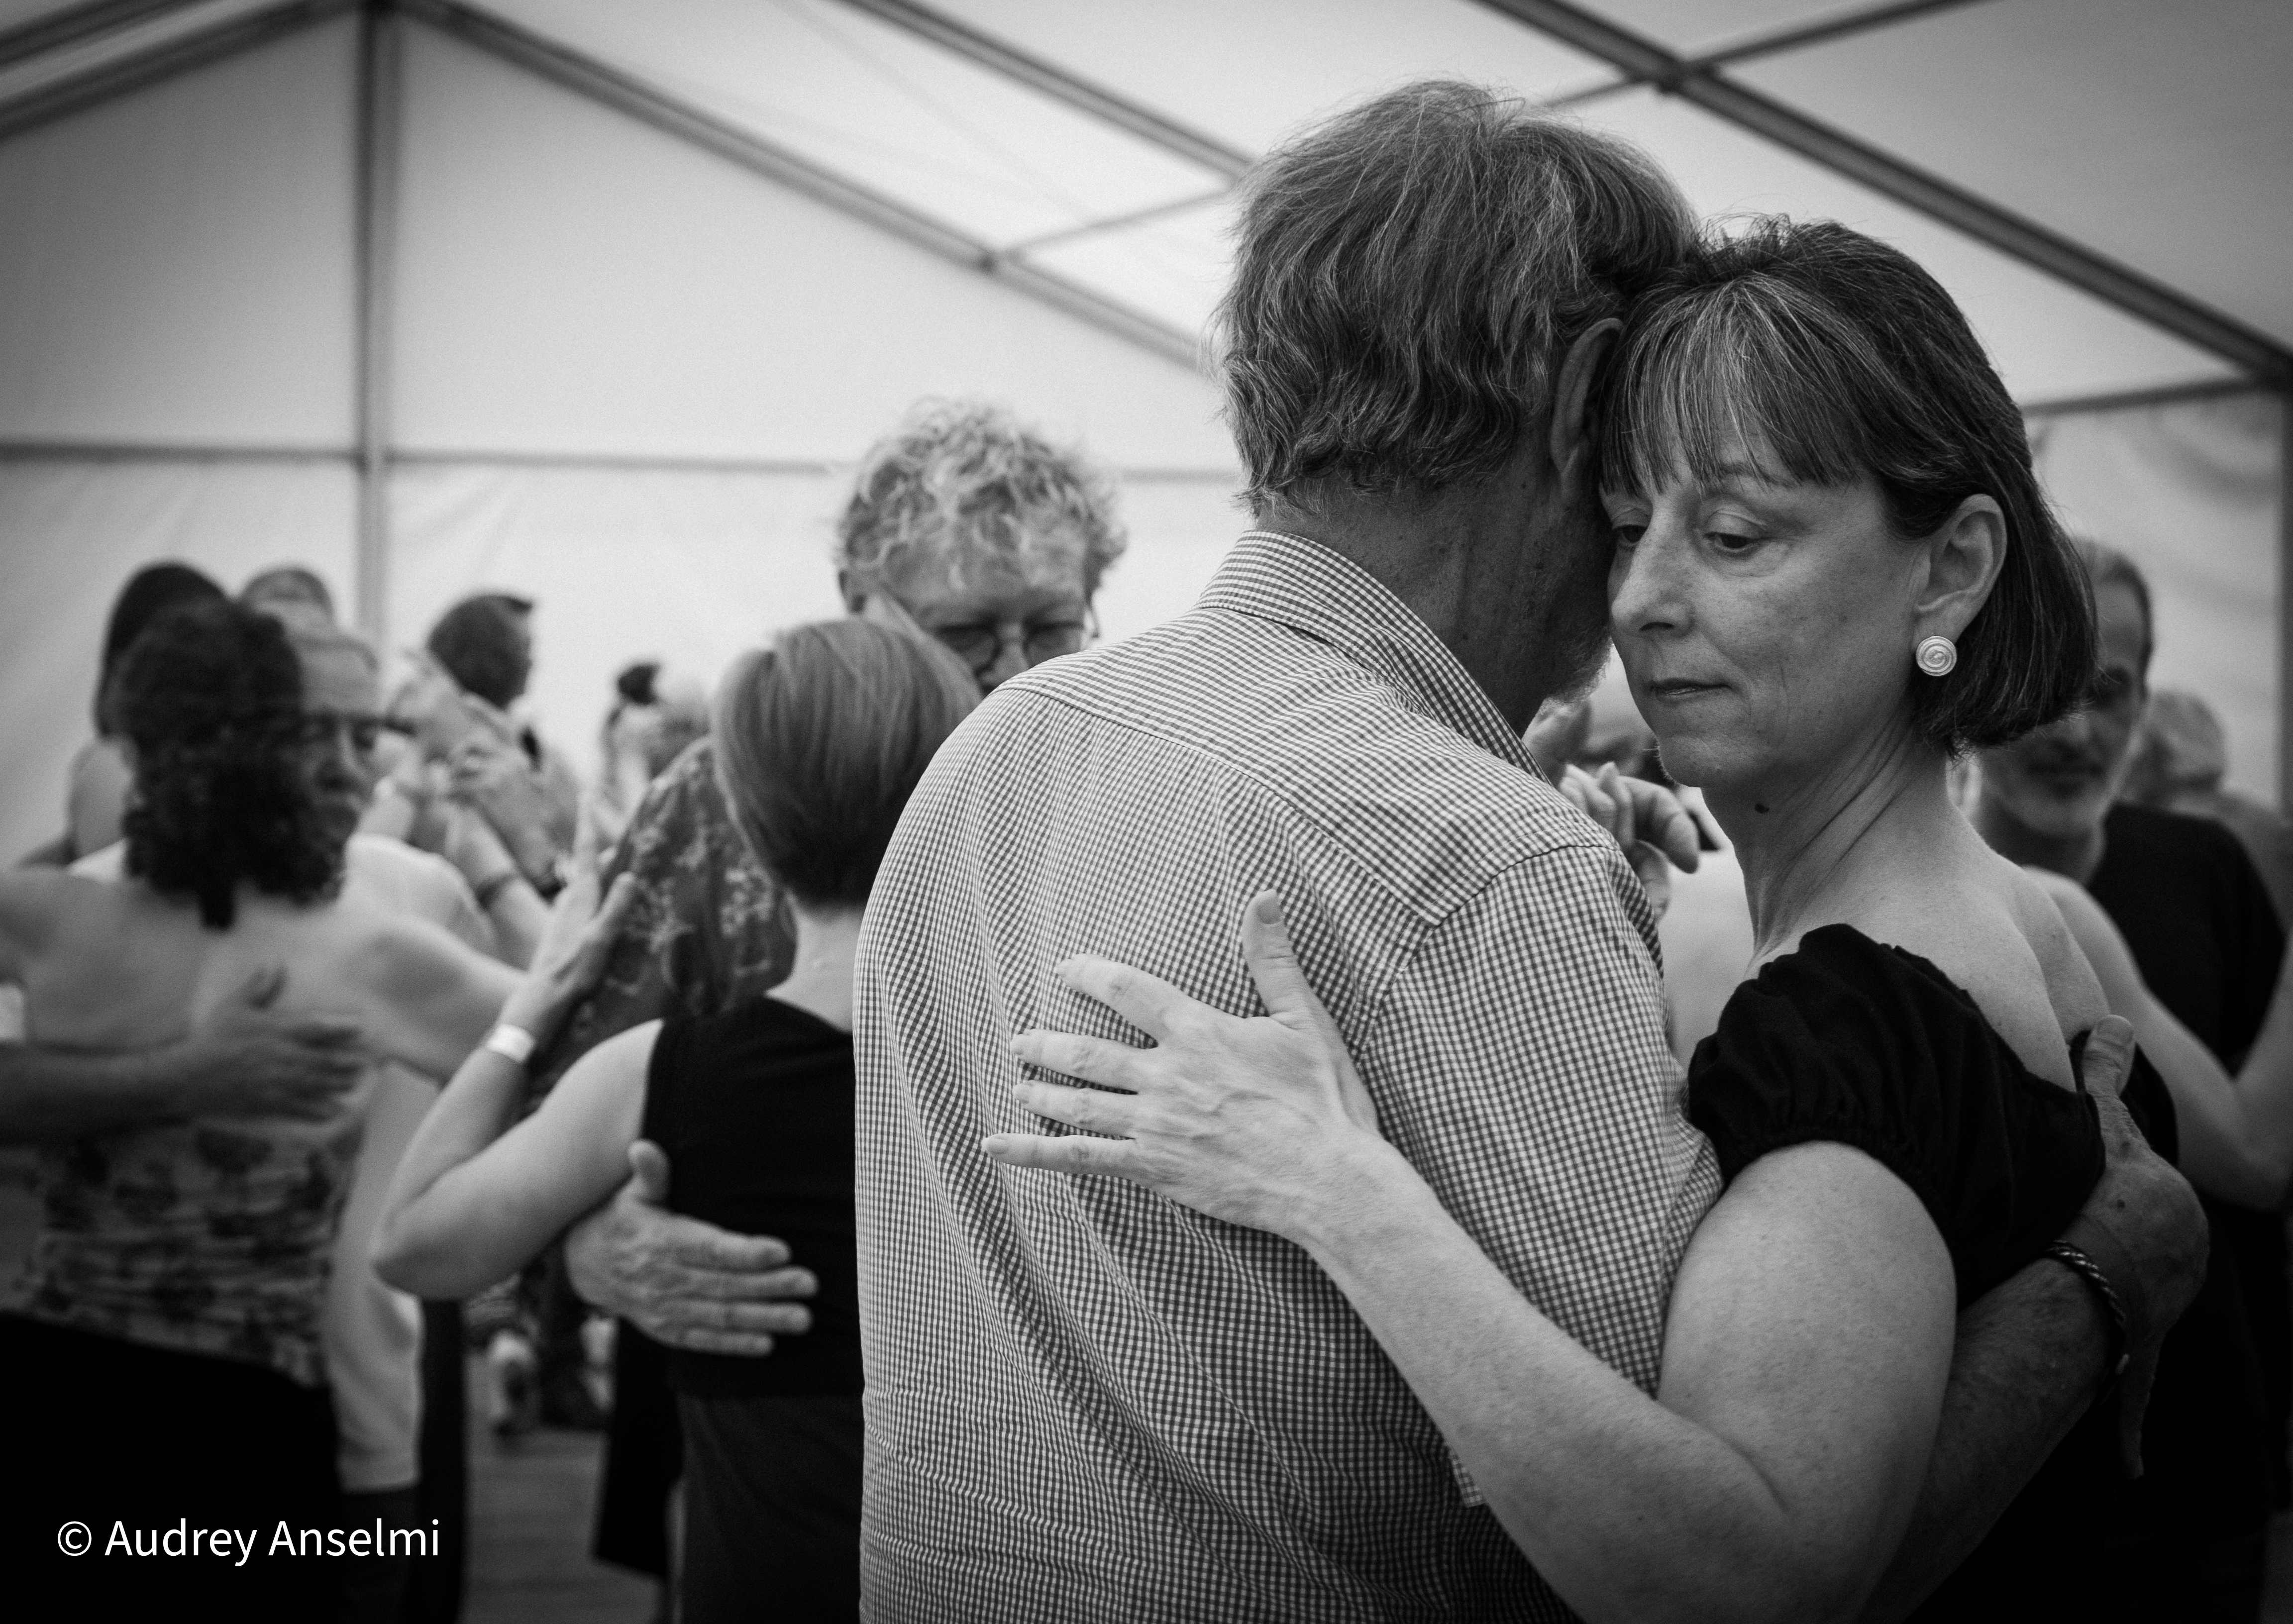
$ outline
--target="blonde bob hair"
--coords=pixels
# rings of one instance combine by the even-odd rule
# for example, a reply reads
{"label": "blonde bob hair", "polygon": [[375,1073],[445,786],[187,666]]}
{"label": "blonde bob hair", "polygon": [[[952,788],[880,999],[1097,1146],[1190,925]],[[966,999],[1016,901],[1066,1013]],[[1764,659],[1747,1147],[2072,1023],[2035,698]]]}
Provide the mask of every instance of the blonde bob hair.
{"label": "blonde bob hair", "polygon": [[942,742],[980,699],[978,685],[956,658],[938,643],[873,621],[848,618],[799,626],[738,660],[719,685],[711,718],[717,768],[734,822],[757,858],[798,904],[818,910],[863,906],[907,799]]}

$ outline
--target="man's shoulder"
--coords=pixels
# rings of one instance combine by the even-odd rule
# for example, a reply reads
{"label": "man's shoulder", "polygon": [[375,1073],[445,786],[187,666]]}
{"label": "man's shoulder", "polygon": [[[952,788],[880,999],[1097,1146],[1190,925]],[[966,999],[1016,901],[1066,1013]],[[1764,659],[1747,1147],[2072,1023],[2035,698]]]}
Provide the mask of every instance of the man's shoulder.
{"label": "man's shoulder", "polygon": [[1014,760],[1037,758],[1049,732],[1115,732],[1154,741],[1207,766],[1220,796],[1273,809],[1365,861],[1388,869],[1401,890],[1475,888],[1498,869],[1541,853],[1593,844],[1597,831],[1542,778],[1484,749],[1435,716],[1407,691],[1309,636],[1232,611],[1198,610],[1126,641],[1037,669],[1007,685],[966,726],[974,731],[973,766],[986,779]]}

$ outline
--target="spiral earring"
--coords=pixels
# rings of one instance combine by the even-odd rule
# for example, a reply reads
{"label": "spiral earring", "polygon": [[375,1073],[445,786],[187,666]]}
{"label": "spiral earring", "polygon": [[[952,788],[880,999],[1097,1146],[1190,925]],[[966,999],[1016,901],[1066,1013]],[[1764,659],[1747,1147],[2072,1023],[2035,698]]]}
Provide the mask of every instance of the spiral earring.
{"label": "spiral earring", "polygon": [[1937,634],[1922,639],[1916,647],[1915,661],[1919,670],[1929,676],[1937,678],[1946,675],[1954,669],[1957,661],[1957,650],[1952,639]]}

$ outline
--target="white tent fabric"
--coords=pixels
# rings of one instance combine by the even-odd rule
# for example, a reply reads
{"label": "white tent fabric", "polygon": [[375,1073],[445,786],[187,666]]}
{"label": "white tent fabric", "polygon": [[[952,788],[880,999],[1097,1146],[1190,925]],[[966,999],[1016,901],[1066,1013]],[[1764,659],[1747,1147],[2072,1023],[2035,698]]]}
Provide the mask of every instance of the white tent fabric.
{"label": "white tent fabric", "polygon": [[0,437],[30,442],[307,448],[340,451],[351,442],[355,395],[351,124],[344,111],[353,64],[347,25],[311,32],[0,143]]}
{"label": "white tent fabric", "polygon": [[2105,540],[2133,559],[2151,583],[2157,602],[2152,683],[2200,694],[2221,714],[2228,737],[2230,785],[2263,799],[2274,799],[2281,779],[2276,715],[2278,605],[2283,590],[2280,544],[2286,529],[2279,462],[2285,439],[2284,406],[2265,395],[2043,416],[2033,423],[2034,450],[2050,493],[2074,531]]}
{"label": "white tent fabric", "polygon": [[165,558],[184,559],[234,586],[259,569],[292,557],[338,585],[350,579],[355,529],[356,487],[348,464],[144,458],[120,461],[24,460],[0,464],[0,554],[6,561],[6,590],[0,593],[0,849],[8,861],[63,832],[66,772],[75,749],[92,735],[91,714],[103,622],[119,583],[142,564]]}
{"label": "white tent fabric", "polygon": [[1209,388],[1189,370],[1023,297],[971,271],[886,242],[882,232],[445,39],[417,31],[410,41],[399,262],[394,438],[408,449],[850,461],[920,396],[965,394],[1009,401],[1057,438],[1082,440],[1100,460],[1122,466],[1224,468],[1233,458]]}
{"label": "white tent fabric", "polygon": [[[1133,543],[1101,602],[1109,636],[1183,609],[1241,522],[1214,385],[1187,357],[1225,279],[1231,179],[1249,158],[1311,117],[1410,77],[1446,73],[1550,99],[1652,149],[1701,210],[1831,215],[1895,241],[1933,270],[1965,306],[2019,398],[2041,404],[2234,385],[2243,364],[1692,105],[1518,19],[1524,0],[1178,0],[1117,8],[1043,0],[403,0],[372,18],[270,0],[0,0],[0,555],[15,566],[0,614],[0,857],[53,835],[109,598],[135,563],[177,555],[238,580],[286,558],[316,565],[395,647],[465,591],[505,586],[542,600],[537,705],[549,731],[584,755],[618,664],[658,656],[703,676],[778,624],[833,611],[830,531],[852,461],[920,396],[997,399],[1114,472]],[[1892,21],[1746,56],[1726,73],[2231,317],[2270,344],[2293,346],[2293,10],[2274,0],[1991,0],[1885,12]],[[2066,510],[2148,564],[2160,588],[2159,676],[2203,691],[2230,718],[2235,782],[2267,795],[2280,784],[2283,419],[2265,394],[2040,416],[2043,467]],[[1687,59],[1849,15],[1843,0],[1590,0],[1576,7]],[[361,272],[362,53],[395,41],[382,75],[381,254]],[[380,368],[361,363],[361,286],[373,291]],[[361,513],[361,450],[374,452],[383,500]]]}

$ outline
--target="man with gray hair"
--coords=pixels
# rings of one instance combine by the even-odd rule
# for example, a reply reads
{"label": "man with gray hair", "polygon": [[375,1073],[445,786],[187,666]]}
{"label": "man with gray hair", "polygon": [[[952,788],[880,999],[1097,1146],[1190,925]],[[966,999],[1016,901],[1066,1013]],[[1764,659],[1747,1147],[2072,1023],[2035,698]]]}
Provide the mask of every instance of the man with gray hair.
{"label": "man with gray hair", "polygon": [[[1598,368],[1627,303],[1690,251],[1694,222],[1673,186],[1632,148],[1461,85],[1398,90],[1333,120],[1266,161],[1246,195],[1225,320],[1225,381],[1254,518],[1193,612],[1148,634],[1009,681],[950,739],[911,802],[869,906],[856,984],[860,1262],[870,1446],[862,1555],[864,1612],[875,1621],[1568,1617],[1487,1508],[1373,1338],[1300,1249],[1181,1209],[1136,1185],[996,1166],[980,1137],[1039,1127],[1013,1099],[1012,1034],[1036,1026],[1138,1042],[1106,1009],[1065,989],[1050,966],[1084,950],[1139,966],[1233,1014],[1256,1003],[1234,929],[1248,898],[1278,888],[1305,967],[1374,1096],[1381,1127],[1517,1288],[1588,1348],[1653,1391],[1673,1273],[1720,1184],[1710,1147],[1686,1124],[1665,1036],[1648,901],[1623,852],[1538,776],[1519,735],[1544,699],[1582,683],[1604,652],[1608,548],[1585,424]],[[1969,1311],[1921,1513],[1883,1605],[1915,1599],[1962,1555],[2101,1387],[2108,1332],[2084,1285],[2060,1267],[2030,1271]],[[2122,1208],[2160,1175],[2152,1159],[2103,1181]],[[2149,1243],[2178,1263],[2188,1231]]]}

